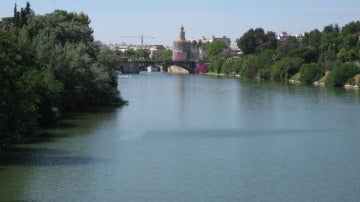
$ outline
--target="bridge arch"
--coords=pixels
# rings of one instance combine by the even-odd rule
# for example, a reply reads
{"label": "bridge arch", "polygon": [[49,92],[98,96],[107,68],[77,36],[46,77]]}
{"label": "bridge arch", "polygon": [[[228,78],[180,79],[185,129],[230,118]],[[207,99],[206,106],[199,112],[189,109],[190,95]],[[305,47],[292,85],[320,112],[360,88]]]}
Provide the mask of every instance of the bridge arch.
{"label": "bridge arch", "polygon": [[187,70],[190,73],[195,73],[195,68],[197,63],[194,61],[161,61],[144,60],[140,61],[122,62],[118,64],[118,70],[119,70],[124,74],[139,74],[142,69],[144,72],[146,67],[152,65],[157,65],[171,67],[169,66],[175,65]]}

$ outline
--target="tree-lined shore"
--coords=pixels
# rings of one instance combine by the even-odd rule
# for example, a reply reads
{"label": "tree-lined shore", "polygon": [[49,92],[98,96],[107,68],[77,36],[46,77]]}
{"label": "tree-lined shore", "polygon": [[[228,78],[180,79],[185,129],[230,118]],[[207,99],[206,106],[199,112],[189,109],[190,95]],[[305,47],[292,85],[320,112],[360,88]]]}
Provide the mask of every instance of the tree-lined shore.
{"label": "tree-lined shore", "polygon": [[107,47],[94,40],[93,31],[89,25],[90,21],[89,17],[83,13],[77,13],[58,10],[45,15],[36,15],[27,2],[26,8],[18,9],[15,4],[13,17],[3,18],[0,22],[0,132],[0,147],[5,147],[11,143],[37,135],[43,129],[54,127],[63,114],[94,106],[117,106],[127,103],[121,97],[117,89],[117,78],[113,74],[118,58],[116,54]]}
{"label": "tree-lined shore", "polygon": [[[149,57],[147,53],[142,50],[122,53],[110,49],[94,39],[89,17],[85,14],[59,10],[43,15],[36,15],[28,2],[25,8],[18,9],[15,4],[13,17],[3,18],[0,23],[0,148],[7,146],[22,139],[38,135],[42,130],[55,127],[57,122],[64,114],[95,106],[118,106],[128,103],[121,97],[117,87],[117,78],[113,73],[122,56],[141,58]],[[277,40],[274,32],[265,32],[262,28],[250,29],[236,41],[243,54],[240,58],[232,58],[229,54],[227,45],[220,41],[216,41],[210,44],[202,44],[207,54],[205,59],[210,61],[210,65],[203,65],[200,69],[209,73],[232,75],[239,75],[244,78],[254,78],[285,82],[292,80],[310,84],[320,80],[329,86],[359,85],[360,62],[360,21],[351,22],[343,27],[336,25],[328,25],[321,31],[316,29],[306,33],[301,37],[290,37],[284,41]],[[171,53],[166,50],[155,55],[155,59],[165,59],[171,57]]]}
{"label": "tree-lined shore", "polygon": [[243,54],[240,58],[235,59],[231,59],[227,56],[225,51],[215,54],[207,55],[211,60],[210,65],[207,71],[218,74],[233,75],[239,75],[244,78],[255,78],[267,80],[282,81],[287,82],[291,80],[310,84],[320,80],[328,86],[343,86],[347,83],[351,85],[359,85],[359,82],[353,77],[360,73],[359,60],[360,62],[360,21],[355,22],[351,22],[341,28],[337,25],[326,25],[322,31],[315,29],[299,37],[292,36],[284,41],[277,40],[274,32],[265,32],[262,28],[250,29],[241,37],[237,41],[238,47],[242,50]]}

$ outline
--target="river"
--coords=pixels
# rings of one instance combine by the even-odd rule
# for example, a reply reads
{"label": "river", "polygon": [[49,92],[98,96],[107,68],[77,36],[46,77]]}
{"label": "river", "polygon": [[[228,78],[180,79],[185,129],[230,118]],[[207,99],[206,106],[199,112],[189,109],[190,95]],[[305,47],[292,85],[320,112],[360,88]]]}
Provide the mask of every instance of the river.
{"label": "river", "polygon": [[131,104],[118,109],[97,109],[90,113],[78,113],[60,123],[59,128],[53,131],[55,137],[45,139],[41,142],[19,145],[1,157],[0,168],[0,201],[182,201],[360,201],[360,126],[359,122],[360,104],[360,97],[357,92],[337,89],[254,81],[244,81],[233,78],[221,78],[197,75],[181,75],[162,73],[143,73],[119,78],[119,88],[123,96]]}

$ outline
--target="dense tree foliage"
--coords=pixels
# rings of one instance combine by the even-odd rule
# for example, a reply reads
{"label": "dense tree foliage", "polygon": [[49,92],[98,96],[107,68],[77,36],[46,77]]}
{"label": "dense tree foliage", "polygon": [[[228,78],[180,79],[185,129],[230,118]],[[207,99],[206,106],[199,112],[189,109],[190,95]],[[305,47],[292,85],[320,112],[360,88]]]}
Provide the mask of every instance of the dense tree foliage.
{"label": "dense tree foliage", "polygon": [[237,44],[240,49],[242,50],[245,55],[250,54],[256,54],[268,49],[276,49],[277,45],[277,43],[276,36],[274,32],[269,32],[265,33],[265,32],[262,28],[258,28],[256,29],[251,29],[246,32],[241,38],[237,40]]}
{"label": "dense tree foliage", "polygon": [[224,52],[225,49],[230,48],[224,43],[226,42],[220,41],[214,41],[214,42],[206,44],[205,46],[206,54],[207,58],[212,59],[216,58],[219,55]]}
{"label": "dense tree foliage", "polygon": [[[240,76],[248,78],[256,78],[281,81],[287,82],[293,75],[300,75],[299,81],[310,84],[316,81],[322,77],[327,73],[331,72],[325,84],[333,86],[339,86],[343,85],[356,74],[360,63],[360,21],[357,22],[351,22],[342,28],[337,25],[326,25],[322,31],[316,29],[304,34],[302,37],[290,37],[285,41],[277,41],[273,32],[266,32],[261,28],[251,29],[236,41],[238,46],[243,52],[243,56],[239,58],[228,61],[219,54],[210,65],[209,71],[217,72],[229,75],[239,74]],[[221,64],[221,68],[216,66]]]}
{"label": "dense tree foliage", "polygon": [[300,69],[303,63],[303,59],[295,57],[286,57],[281,60],[275,63],[272,68],[271,71],[271,79],[277,81],[288,81],[290,78],[292,76],[298,72],[299,72]]}
{"label": "dense tree foliage", "polygon": [[95,41],[93,37],[88,16],[83,13],[70,13],[58,10],[42,16],[34,14],[28,2],[26,6],[19,11],[15,5],[13,17],[5,18],[0,21],[0,120],[0,146],[4,146],[13,141],[36,134],[40,127],[45,128],[53,126],[62,113],[76,110],[86,107],[101,105],[117,105],[125,103],[118,94],[116,78],[113,74],[118,58],[115,52]]}
{"label": "dense tree foliage", "polygon": [[326,80],[326,85],[335,86],[342,86],[351,78],[357,74],[359,74],[360,73],[360,69],[358,65],[347,63],[337,63],[334,67],[332,72],[329,75]]}
{"label": "dense tree foliage", "polygon": [[173,59],[172,58],[172,50],[159,50],[157,51],[156,51],[153,57],[154,60],[162,60],[164,61]]}
{"label": "dense tree foliage", "polygon": [[226,59],[222,57],[217,57],[217,59],[213,60],[210,64],[208,68],[208,71],[214,72],[218,74],[220,74],[225,61],[226,61]]}
{"label": "dense tree foliage", "polygon": [[306,63],[301,66],[300,73],[300,80],[303,82],[308,83],[306,84],[311,84],[316,81],[322,76],[324,72],[322,68],[316,63]]}
{"label": "dense tree foliage", "polygon": [[62,89],[62,84],[54,79],[50,71],[40,71],[32,66],[33,62],[30,61],[29,51],[25,51],[27,47],[17,42],[16,38],[13,34],[9,33],[0,32],[0,91],[1,89],[0,98],[0,139],[1,147],[13,141],[21,139],[22,137],[31,135],[38,131],[40,124],[46,125],[43,116],[49,113],[48,119],[54,119],[56,112],[54,108],[56,103],[56,99]]}

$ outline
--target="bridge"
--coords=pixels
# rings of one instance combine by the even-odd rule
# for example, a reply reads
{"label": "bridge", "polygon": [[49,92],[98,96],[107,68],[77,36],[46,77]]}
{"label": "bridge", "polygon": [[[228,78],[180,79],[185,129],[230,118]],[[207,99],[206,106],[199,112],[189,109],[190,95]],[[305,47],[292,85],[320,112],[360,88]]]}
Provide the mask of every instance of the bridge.
{"label": "bridge", "polygon": [[124,74],[137,74],[141,72],[139,71],[146,71],[146,67],[153,65],[156,65],[168,67],[174,65],[179,66],[185,69],[190,73],[194,73],[197,62],[193,61],[174,61],[168,60],[164,61],[144,60],[138,60],[134,61],[124,61],[119,63],[118,68],[117,70],[123,73]]}

